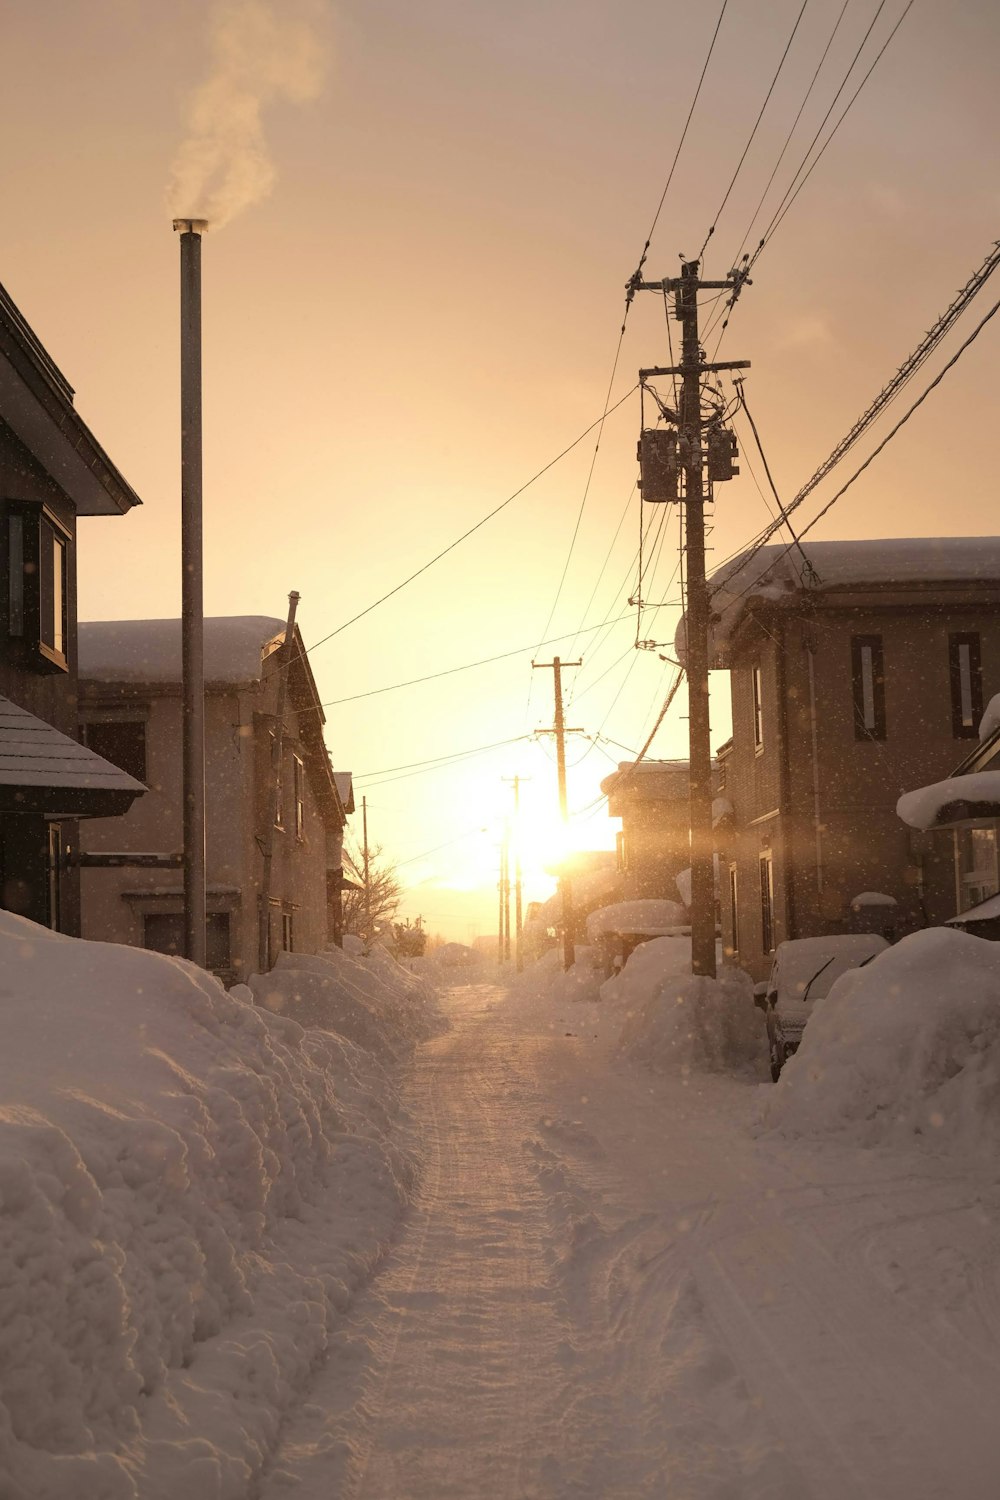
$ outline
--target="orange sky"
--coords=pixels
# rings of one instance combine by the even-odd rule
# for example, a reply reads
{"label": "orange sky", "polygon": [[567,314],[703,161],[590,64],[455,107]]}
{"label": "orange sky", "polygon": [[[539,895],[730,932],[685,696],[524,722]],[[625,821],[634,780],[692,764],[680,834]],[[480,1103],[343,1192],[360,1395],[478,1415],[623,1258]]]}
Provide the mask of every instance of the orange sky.
{"label": "orange sky", "polygon": [[[655,208],[719,10],[668,3],[514,3],[279,0],[230,6],[149,0],[15,0],[6,8],[0,277],[76,388],[78,407],[146,503],[140,513],[81,526],[80,618],[177,614],[179,607],[177,252],[164,192],[194,94],[210,72],[209,23],[220,15],[309,28],[314,86],[265,104],[261,119],[275,173],[271,193],[205,242],[206,612],[282,615],[293,587],[307,644],[336,629],[511,493],[601,413],[624,295]],[[835,140],[760,260],[727,333],[725,353],[753,361],[746,389],[780,489],[790,495],[826,455],[986,254],[1000,225],[998,150],[1000,13],[991,0],[917,1]],[[443,562],[312,656],[322,699],[334,700],[535,643],[551,610],[594,450],[592,437]],[[510,794],[499,778],[522,773],[529,825],[537,831],[556,799],[552,744],[526,740],[431,773],[369,782],[370,827],[413,884],[403,910],[460,939],[492,925],[498,817]],[[995,531],[993,419],[999,339],[992,325],[918,416],[816,531],[823,537]],[[530,672],[531,649],[502,663],[328,709],[327,737],[336,766],[365,774],[522,736],[552,719],[551,675]],[[680,253],[695,255],[733,172],[799,10],[801,0],[730,0],[690,134],[653,241],[646,274],[675,274]],[[577,844],[610,846],[614,827],[596,802],[599,778],[641,741],[669,680],[655,653],[629,651],[634,622],[581,637],[568,721],[618,742],[571,746],[570,802]],[[623,613],[638,533],[635,501],[607,558],[632,485],[639,412],[634,399],[608,421],[551,636]],[[708,248],[707,275],[726,274],[843,0],[810,0],[758,135]],[[878,4],[853,0],[776,183],[780,197]],[[613,396],[626,393],[639,366],[668,360],[662,303],[646,295],[632,309]],[[745,463],[743,478],[718,489],[714,546],[721,559],[768,519]],[[647,598],[677,598],[673,518]],[[686,723],[680,697],[653,754],[683,755]],[[671,639],[677,610],[644,620],[642,636]],[[712,699],[715,743],[728,733],[725,679]],[[883,40],[906,0],[887,0],[872,39]],[[969,316],[926,372],[929,379],[977,320]],[[280,49],[272,48],[268,87],[281,93]]]}

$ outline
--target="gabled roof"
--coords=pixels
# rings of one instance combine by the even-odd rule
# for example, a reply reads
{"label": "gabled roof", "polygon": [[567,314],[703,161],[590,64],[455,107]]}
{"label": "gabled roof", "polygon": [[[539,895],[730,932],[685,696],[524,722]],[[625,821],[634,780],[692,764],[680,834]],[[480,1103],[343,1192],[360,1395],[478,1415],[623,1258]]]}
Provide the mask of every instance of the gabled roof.
{"label": "gabled roof", "polygon": [[66,492],[79,515],[121,515],[141,502],[75,409],[72,389],[4,288],[0,285],[0,417],[56,483]]}
{"label": "gabled roof", "polygon": [[355,809],[353,786],[353,772],[339,772],[333,771],[333,778],[339,797],[345,813],[353,813]]}
{"label": "gabled roof", "polygon": [[7,698],[0,697],[0,810],[7,812],[29,812],[68,817],[110,816],[125,812],[135,798],[146,790],[143,784]]}
{"label": "gabled roof", "polygon": [[[182,678],[181,619],[169,619],[80,622],[78,629],[78,666],[80,679],[106,684],[180,684]],[[267,649],[282,643],[286,622],[271,616],[207,617],[204,622],[204,664],[206,685],[234,686],[260,681]]]}
{"label": "gabled roof", "polygon": [[[744,616],[755,603],[765,602],[779,606],[796,606],[806,597],[833,602],[837,593],[946,592],[966,586],[981,590],[992,587],[1000,601],[1000,537],[907,538],[803,542],[801,553],[794,545],[774,544],[745,551],[717,570],[709,579],[711,618],[711,659],[713,666],[727,666],[729,647]],[[686,643],[685,620],[681,618],[675,643],[682,660]]]}

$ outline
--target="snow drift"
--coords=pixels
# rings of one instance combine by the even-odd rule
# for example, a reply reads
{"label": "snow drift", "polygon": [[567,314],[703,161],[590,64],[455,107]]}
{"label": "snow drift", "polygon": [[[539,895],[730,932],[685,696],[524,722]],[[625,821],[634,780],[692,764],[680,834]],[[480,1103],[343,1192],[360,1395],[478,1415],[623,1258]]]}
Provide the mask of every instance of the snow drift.
{"label": "snow drift", "polygon": [[764,1123],[788,1136],[844,1132],[863,1144],[922,1140],[935,1146],[993,1154],[1000,1145],[1000,945],[941,927],[909,935],[863,968],[845,973],[817,1005],[797,1054],[787,1064],[765,1110]]}
{"label": "snow drift", "polygon": [[282,1418],[325,1351],[334,1318],[383,1252],[407,1196],[412,1170],[384,1133],[395,1106],[392,1087],[378,1063],[352,1042],[256,1007],[190,964],[142,950],[70,939],[0,911],[0,951],[5,1039],[0,1068],[0,1493],[8,1500],[243,1500],[274,1444]]}
{"label": "snow drift", "polygon": [[622,1007],[627,1012],[620,1045],[630,1056],[657,1071],[716,1071],[751,1068],[757,1072],[765,1056],[764,1029],[753,1003],[753,987],[749,976],[740,970],[719,967],[719,979],[691,975],[691,939],[684,937],[664,937],[644,943],[632,953],[620,974],[602,985],[601,997]]}

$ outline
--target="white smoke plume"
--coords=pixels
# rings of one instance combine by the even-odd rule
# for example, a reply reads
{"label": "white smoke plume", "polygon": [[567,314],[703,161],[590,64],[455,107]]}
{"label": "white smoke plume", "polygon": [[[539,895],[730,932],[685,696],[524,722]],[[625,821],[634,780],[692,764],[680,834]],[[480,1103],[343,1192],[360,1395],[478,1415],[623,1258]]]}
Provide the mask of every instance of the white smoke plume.
{"label": "white smoke plume", "polygon": [[322,31],[323,0],[215,0],[210,19],[210,73],[193,96],[186,112],[188,133],[172,164],[167,195],[173,216],[206,218],[214,229],[222,226],[245,208],[268,196],[277,175],[264,136],[262,114],[268,105],[281,101],[300,103],[316,97],[323,83],[329,54]]}

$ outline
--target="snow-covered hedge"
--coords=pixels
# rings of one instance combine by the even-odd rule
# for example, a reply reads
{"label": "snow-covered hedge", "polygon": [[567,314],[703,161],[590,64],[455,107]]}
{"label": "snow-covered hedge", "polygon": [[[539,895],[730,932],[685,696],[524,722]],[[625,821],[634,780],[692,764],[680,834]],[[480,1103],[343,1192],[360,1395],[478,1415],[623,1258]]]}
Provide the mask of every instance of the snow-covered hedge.
{"label": "snow-covered hedge", "polygon": [[[285,1016],[254,1005],[189,964],[136,949],[67,939],[0,911],[0,966],[4,1044],[0,1056],[0,1496],[18,1500],[245,1500],[290,1406],[326,1347],[332,1321],[387,1245],[408,1191],[412,1170],[384,1133],[396,1105],[387,1075],[368,1053],[341,1036],[303,1028]],[[400,1024],[380,1016],[377,1024],[401,1046]],[[296,994],[309,969],[289,971]],[[275,994],[289,977],[278,971]]]}
{"label": "snow-covered hedge", "polygon": [[759,1070],[766,1052],[763,1023],[753,1003],[753,983],[743,971],[719,967],[717,980],[691,974],[691,939],[665,936],[640,945],[630,956],[622,972],[602,987],[601,997],[621,1007],[626,1014],[620,1044],[629,1055],[657,1071]]}
{"label": "snow-covered hedge", "polygon": [[797,1054],[788,1062],[765,1110],[764,1123],[788,1135],[844,1133],[865,1144],[919,1140],[968,1152],[1000,1148],[1000,945],[943,927],[911,934],[863,968],[845,973],[815,1008]]}

